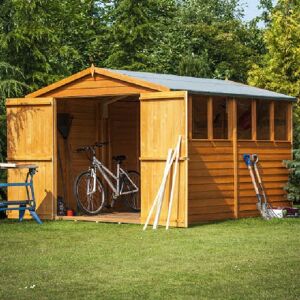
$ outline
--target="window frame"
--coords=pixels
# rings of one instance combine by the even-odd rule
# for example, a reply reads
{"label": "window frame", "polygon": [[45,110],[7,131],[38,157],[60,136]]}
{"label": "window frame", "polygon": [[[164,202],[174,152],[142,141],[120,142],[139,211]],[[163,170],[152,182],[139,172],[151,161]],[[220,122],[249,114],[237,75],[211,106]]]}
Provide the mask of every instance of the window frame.
{"label": "window frame", "polygon": [[[193,118],[194,120],[193,111],[193,101],[197,100],[194,97],[198,95],[190,95],[188,98],[188,112],[189,110],[188,119],[189,117],[188,126],[188,135],[190,140],[201,141],[208,141],[209,139],[208,130],[208,119],[209,103],[209,99],[208,96],[206,100],[207,102],[207,136],[208,138],[202,139],[193,137]],[[202,96],[206,96],[204,95],[199,95]]]}
{"label": "window frame", "polygon": [[[190,115],[189,113],[190,118],[189,123],[189,136],[190,140],[197,141],[232,141],[232,124],[231,120],[232,116],[232,105],[230,105],[230,103],[231,99],[227,97],[217,96],[210,96],[202,95],[206,97],[207,101],[207,138],[205,139],[194,138],[193,135],[193,101],[195,101],[194,95],[190,95],[192,96],[189,96],[189,109]],[[214,132],[213,123],[213,98],[222,98],[226,100],[227,118],[227,134],[228,138],[224,139],[219,139],[213,138],[213,130]]]}
{"label": "window frame", "polygon": [[[237,136],[237,141],[248,142],[268,142],[279,143],[292,142],[292,103],[286,103],[287,107],[286,118],[286,123],[287,139],[283,140],[275,140],[275,101],[281,101],[279,100],[267,100],[255,98],[233,98],[218,96],[213,96],[201,95],[207,98],[207,139],[203,139],[193,138],[193,130],[192,126],[193,118],[193,107],[192,103],[194,100],[194,95],[189,95],[189,139],[193,141],[213,142],[214,141],[224,141],[224,142],[233,140],[233,130],[236,126],[236,136],[237,134],[237,106],[238,100],[247,101],[251,101],[251,139],[240,139],[239,140]],[[213,138],[213,98],[218,98],[218,97],[226,99],[227,115],[228,139],[219,139]],[[257,101],[260,100],[265,101],[269,103],[269,135],[270,139],[257,139]],[[233,115],[235,112],[235,116]]]}

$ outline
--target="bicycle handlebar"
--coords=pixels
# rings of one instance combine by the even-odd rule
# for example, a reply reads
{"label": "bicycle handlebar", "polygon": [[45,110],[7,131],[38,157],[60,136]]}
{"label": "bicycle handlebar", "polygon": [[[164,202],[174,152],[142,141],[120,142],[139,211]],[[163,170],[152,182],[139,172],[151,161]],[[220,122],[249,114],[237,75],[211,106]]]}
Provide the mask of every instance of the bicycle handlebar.
{"label": "bicycle handlebar", "polygon": [[76,151],[76,152],[80,153],[78,152],[83,152],[91,150],[93,150],[97,147],[101,147],[109,144],[107,143],[109,142],[97,142],[93,145],[85,146],[77,148]]}

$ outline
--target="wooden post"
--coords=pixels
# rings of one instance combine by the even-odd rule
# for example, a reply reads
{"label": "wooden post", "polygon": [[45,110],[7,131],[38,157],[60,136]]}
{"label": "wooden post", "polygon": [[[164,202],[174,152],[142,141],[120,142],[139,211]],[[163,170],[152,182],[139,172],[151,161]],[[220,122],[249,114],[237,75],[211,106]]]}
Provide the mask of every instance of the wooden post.
{"label": "wooden post", "polygon": [[[95,117],[96,118],[95,123],[96,125],[95,140],[98,142],[102,141],[102,110],[101,103],[97,101],[94,105],[95,105],[96,112]],[[102,150],[101,148],[97,148],[96,152],[98,157],[99,157],[100,153],[102,154]],[[101,158],[102,160],[102,156],[101,154]]]}
{"label": "wooden post", "polygon": [[193,125],[193,121],[192,108],[192,102],[193,100],[191,95],[188,96],[188,101],[186,117],[188,120],[188,135],[189,139],[192,139],[193,138],[192,133],[193,127],[192,129]]}
{"label": "wooden post", "polygon": [[208,140],[213,140],[213,98],[211,97],[209,97],[207,104],[207,114],[208,130]]}
{"label": "wooden post", "polygon": [[228,113],[228,140],[233,140],[233,101],[232,99],[228,99],[227,101]]}
{"label": "wooden post", "polygon": [[56,126],[57,122],[57,106],[56,99],[53,99],[53,124],[55,124],[53,127],[53,145],[52,162],[53,162],[52,166],[53,170],[52,169],[53,183],[52,181],[53,187],[53,192],[52,211],[52,220],[53,218],[54,220],[57,215],[57,189],[58,191],[57,182],[58,162],[57,157],[58,159],[57,148],[57,130]]}
{"label": "wooden post", "polygon": [[253,99],[251,105],[252,123],[251,121],[252,125],[252,140],[255,141],[257,140],[257,128],[256,111],[256,100]]}
{"label": "wooden post", "polygon": [[232,124],[233,128],[232,132],[233,150],[234,171],[234,214],[235,218],[238,218],[239,213],[238,196],[238,154],[237,133],[237,100],[233,98],[232,103]]}
{"label": "wooden post", "polygon": [[293,108],[293,104],[291,103],[288,104],[287,115],[287,140],[292,143],[293,143]]}
{"label": "wooden post", "polygon": [[274,121],[275,123],[274,110],[274,101],[271,101],[270,104],[270,140],[273,141],[275,140],[275,130],[274,126],[275,128]]}
{"label": "wooden post", "polygon": [[[189,130],[189,123],[190,121],[192,125],[192,105],[189,109],[189,102],[191,106],[192,104],[192,96],[191,94],[190,96],[188,92],[186,92],[185,99],[185,122],[186,126],[185,133],[185,138],[184,135],[185,141],[185,149],[180,149],[179,156],[180,159],[181,153],[186,156],[186,163],[181,166],[179,161],[178,171],[179,175],[178,176],[180,177],[181,168],[185,168],[185,179],[184,177],[185,183],[185,197],[184,212],[185,210],[184,225],[186,227],[188,227],[188,177],[189,169],[188,165],[189,147],[189,140],[188,135],[190,129],[191,133],[191,138],[192,136],[192,126]],[[177,200],[175,210],[176,208],[176,222],[177,222],[176,226],[178,226],[178,221],[180,217],[179,212],[179,205],[180,201],[179,199]]]}

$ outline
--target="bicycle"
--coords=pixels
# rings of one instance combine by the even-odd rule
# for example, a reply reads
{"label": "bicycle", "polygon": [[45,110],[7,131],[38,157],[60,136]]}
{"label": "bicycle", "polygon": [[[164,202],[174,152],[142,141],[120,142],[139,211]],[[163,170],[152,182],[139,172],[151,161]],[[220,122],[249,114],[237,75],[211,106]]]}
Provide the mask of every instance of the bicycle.
{"label": "bicycle", "polygon": [[74,194],[79,208],[88,215],[96,215],[104,208],[107,201],[106,192],[104,186],[97,175],[97,171],[101,174],[108,186],[112,191],[112,202],[110,206],[113,208],[116,200],[121,196],[123,196],[128,207],[134,211],[140,211],[139,186],[140,177],[138,172],[134,171],[125,171],[121,166],[122,162],[127,159],[125,155],[114,156],[113,159],[117,164],[116,175],[111,171],[100,161],[96,157],[96,147],[103,147],[109,143],[100,143],[98,142],[93,145],[81,147],[76,150],[78,152],[87,152],[88,157],[91,161],[91,164],[88,170],[79,174],[74,183]]}

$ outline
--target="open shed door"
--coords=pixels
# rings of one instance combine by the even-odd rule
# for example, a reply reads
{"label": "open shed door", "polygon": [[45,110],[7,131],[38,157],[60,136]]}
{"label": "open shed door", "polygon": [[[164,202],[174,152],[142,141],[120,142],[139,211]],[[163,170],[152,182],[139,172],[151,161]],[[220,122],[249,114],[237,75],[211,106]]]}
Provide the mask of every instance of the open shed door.
{"label": "open shed door", "polygon": [[[187,92],[181,91],[179,92],[160,92],[141,94],[141,114],[140,118],[141,124],[141,212],[141,222],[144,223],[146,219],[160,185],[165,167],[168,150],[170,148],[174,149],[178,140],[180,134],[182,138],[178,178],[174,198],[174,203],[170,222],[171,226],[187,227],[187,144]],[[160,224],[165,224],[167,218],[170,187],[170,179],[166,188],[165,198],[160,220]]]}
{"label": "open shed door", "polygon": [[[38,171],[34,178],[34,186],[37,205],[37,212],[40,217],[44,219],[53,219],[55,215],[56,181],[54,180],[55,168],[55,157],[56,133],[55,126],[56,122],[55,105],[55,99],[51,98],[23,98],[21,99],[9,99],[6,101],[7,115],[7,161],[17,163],[32,163],[38,165]],[[27,169],[18,170],[10,169],[8,173],[8,182],[21,182],[25,180]],[[8,200],[13,200],[26,199],[25,188],[12,187],[8,189]],[[18,218],[18,213],[14,211],[9,211],[9,218]]]}

